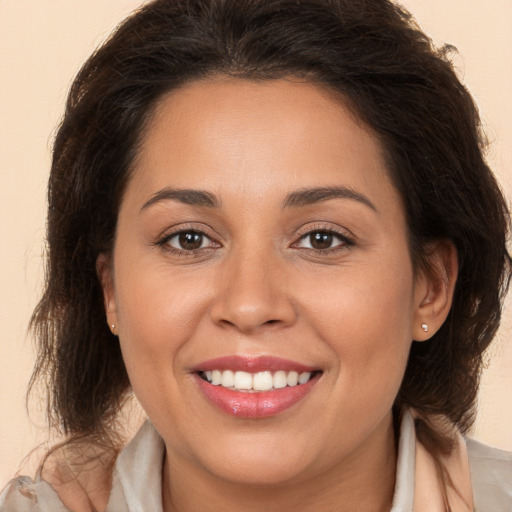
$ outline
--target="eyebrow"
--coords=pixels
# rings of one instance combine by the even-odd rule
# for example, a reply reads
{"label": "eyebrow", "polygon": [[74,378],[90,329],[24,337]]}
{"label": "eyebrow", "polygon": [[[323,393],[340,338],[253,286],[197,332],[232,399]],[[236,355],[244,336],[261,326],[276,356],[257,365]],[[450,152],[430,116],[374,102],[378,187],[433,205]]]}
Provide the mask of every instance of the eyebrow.
{"label": "eyebrow", "polygon": [[[332,186],[330,187],[305,188],[293,192],[288,195],[283,202],[283,208],[298,208],[333,199],[348,199],[357,201],[369,207],[378,213],[378,211],[374,204],[365,196],[348,187],[340,186]],[[167,187],[155,193],[142,207],[142,211],[159,202],[167,200],[171,200],[194,206],[201,206],[211,208],[219,208],[221,203],[219,199],[212,193],[200,190],[192,189],[179,189],[172,187]]]}
{"label": "eyebrow", "polygon": [[208,207],[209,208],[216,208],[220,207],[220,201],[216,196],[208,192],[194,189],[179,189],[171,187],[167,187],[157,192],[142,206],[141,211],[142,211],[159,202],[169,200],[177,201],[188,205]]}
{"label": "eyebrow", "polygon": [[364,195],[348,187],[342,186],[332,186],[328,187],[306,188],[290,193],[285,199],[283,203],[283,208],[294,208],[308,206],[316,203],[334,199],[348,199],[357,201],[367,206],[376,212],[378,212],[378,210],[374,204]]}

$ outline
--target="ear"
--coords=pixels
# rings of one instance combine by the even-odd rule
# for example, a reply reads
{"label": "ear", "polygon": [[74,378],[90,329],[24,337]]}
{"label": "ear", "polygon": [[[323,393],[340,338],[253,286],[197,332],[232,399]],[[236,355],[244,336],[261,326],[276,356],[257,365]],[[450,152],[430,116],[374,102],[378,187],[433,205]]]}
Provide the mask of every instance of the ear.
{"label": "ear", "polygon": [[439,329],[446,319],[451,309],[458,272],[458,258],[457,251],[453,243],[447,240],[440,240],[428,245],[426,249],[426,255],[427,265],[419,271],[416,279],[415,300],[415,315],[413,327],[413,339],[417,341],[425,341],[432,337]]}
{"label": "ear", "polygon": [[101,252],[96,261],[96,270],[103,292],[105,311],[108,324],[113,334],[117,335],[118,320],[115,296],[114,277],[112,260],[111,256]]}

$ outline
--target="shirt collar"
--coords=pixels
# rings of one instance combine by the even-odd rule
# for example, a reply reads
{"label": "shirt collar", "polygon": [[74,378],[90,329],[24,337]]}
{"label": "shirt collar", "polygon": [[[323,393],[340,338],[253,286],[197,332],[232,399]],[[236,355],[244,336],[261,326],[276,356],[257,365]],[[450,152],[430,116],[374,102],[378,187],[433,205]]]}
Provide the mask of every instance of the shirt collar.
{"label": "shirt collar", "polygon": [[[124,509],[132,511],[141,510],[150,510],[154,512],[162,512],[162,466],[164,458],[164,442],[148,419],[130,443],[124,448],[117,459],[114,471],[112,490],[106,512],[112,512]],[[414,421],[409,411],[405,411],[402,420],[400,428],[395,490],[391,512],[409,512],[413,510],[414,496],[415,448],[415,438]]]}

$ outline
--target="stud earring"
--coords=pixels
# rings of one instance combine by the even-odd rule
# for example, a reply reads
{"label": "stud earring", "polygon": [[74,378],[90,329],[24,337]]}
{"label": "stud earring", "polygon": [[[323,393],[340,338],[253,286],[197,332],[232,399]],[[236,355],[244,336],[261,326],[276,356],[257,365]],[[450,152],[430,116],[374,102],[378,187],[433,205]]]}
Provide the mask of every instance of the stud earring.
{"label": "stud earring", "polygon": [[426,323],[422,323],[422,325],[421,326],[424,331],[424,332],[428,332],[429,329],[427,324]]}
{"label": "stud earring", "polygon": [[114,323],[110,325],[112,334],[117,335],[116,330],[115,331],[116,327],[116,326]]}

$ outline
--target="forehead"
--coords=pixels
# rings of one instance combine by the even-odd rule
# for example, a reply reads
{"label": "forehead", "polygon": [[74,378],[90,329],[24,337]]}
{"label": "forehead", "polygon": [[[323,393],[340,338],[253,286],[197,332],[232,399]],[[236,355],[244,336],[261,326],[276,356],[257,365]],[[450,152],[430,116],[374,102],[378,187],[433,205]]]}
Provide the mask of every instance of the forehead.
{"label": "forehead", "polygon": [[150,194],[164,187],[203,188],[221,196],[232,192],[240,195],[244,190],[254,197],[267,197],[281,195],[291,188],[343,185],[368,191],[374,195],[379,195],[379,188],[391,186],[384,163],[380,142],[368,127],[332,92],[318,85],[294,79],[259,81],[221,78],[213,80],[192,82],[166,95],[158,104],[144,134],[133,177],[134,187],[140,193]]}

